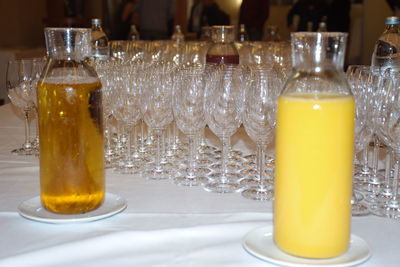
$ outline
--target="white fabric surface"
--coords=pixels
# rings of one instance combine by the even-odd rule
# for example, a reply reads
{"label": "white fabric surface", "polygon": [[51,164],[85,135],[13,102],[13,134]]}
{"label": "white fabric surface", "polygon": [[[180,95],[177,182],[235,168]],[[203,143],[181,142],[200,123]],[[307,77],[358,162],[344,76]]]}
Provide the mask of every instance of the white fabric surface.
{"label": "white fabric surface", "polygon": [[[10,105],[0,106],[0,266],[166,266],[273,266],[250,255],[242,248],[241,241],[244,235],[252,229],[272,224],[272,203],[251,201],[243,198],[238,194],[215,194],[206,192],[200,188],[192,188],[178,187],[167,181],[149,181],[128,175],[117,175],[107,170],[107,191],[120,195],[128,200],[128,207],[124,212],[103,220],[88,223],[66,224],[58,225],[34,222],[20,217],[17,212],[17,207],[22,201],[39,195],[38,161],[34,158],[10,155],[10,151],[21,144],[23,137],[23,122],[14,115]],[[371,248],[373,256],[361,266],[400,266],[399,246],[400,242],[400,222],[372,216],[353,219],[352,232],[367,241]],[[233,144],[242,149],[250,149],[252,146],[241,130],[233,139]]]}

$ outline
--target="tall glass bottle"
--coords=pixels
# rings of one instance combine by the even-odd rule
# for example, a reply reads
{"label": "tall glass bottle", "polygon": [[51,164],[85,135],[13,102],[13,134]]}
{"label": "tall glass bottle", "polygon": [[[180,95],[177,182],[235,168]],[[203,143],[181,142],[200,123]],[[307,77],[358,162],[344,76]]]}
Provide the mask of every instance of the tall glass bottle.
{"label": "tall glass bottle", "polygon": [[244,24],[240,24],[238,35],[238,41],[240,42],[244,42],[249,40],[249,37]]}
{"label": "tall glass bottle", "polygon": [[130,30],[128,37],[128,40],[133,41],[141,40],[140,39],[140,35],[136,27],[136,25],[131,25]]}
{"label": "tall glass bottle", "polygon": [[275,198],[274,205],[274,239],[279,248],[292,255],[310,258],[328,258],[337,256],[345,252],[349,245],[351,218],[352,175],[354,134],[355,102],[343,72],[344,59],[347,33],[292,33],[292,49],[293,71],[278,100],[276,142]]}
{"label": "tall glass bottle", "polygon": [[67,214],[75,214],[87,212],[97,208],[103,203],[105,190],[104,173],[104,157],[101,84],[95,71],[87,59],[91,56],[91,29],[67,28],[46,28],[45,32],[48,60],[37,87],[40,151],[40,184],[42,205],[48,210],[56,213]]}
{"label": "tall glass bottle", "polygon": [[382,34],[376,42],[374,51],[372,56],[371,65],[385,68],[389,68],[400,69],[400,18],[393,16],[387,18],[385,22],[385,28]]}
{"label": "tall glass bottle", "polygon": [[109,44],[108,38],[102,28],[101,20],[97,18],[93,18],[92,21],[92,57],[100,59],[100,60],[108,58],[110,53]]}
{"label": "tall glass bottle", "polygon": [[171,40],[178,44],[179,44],[183,43],[185,39],[184,35],[181,30],[181,26],[180,25],[176,25],[175,28],[173,35],[171,36]]}
{"label": "tall glass bottle", "polygon": [[212,26],[212,39],[213,43],[208,50],[206,56],[206,63],[217,64],[239,64],[239,54],[234,44],[235,36],[234,30],[234,26]]}

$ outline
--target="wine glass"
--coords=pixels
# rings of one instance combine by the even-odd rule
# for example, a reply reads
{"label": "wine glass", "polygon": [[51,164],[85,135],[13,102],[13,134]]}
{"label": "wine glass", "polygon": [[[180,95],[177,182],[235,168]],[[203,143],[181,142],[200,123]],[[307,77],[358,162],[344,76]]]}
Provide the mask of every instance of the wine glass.
{"label": "wine glass", "polygon": [[[137,136],[132,136],[136,124],[141,117],[140,106],[140,89],[131,79],[136,76],[135,73],[134,67],[129,64],[120,68],[120,72],[122,73],[121,86],[118,91],[118,94],[115,100],[114,115],[118,121],[122,123],[126,127],[127,139],[127,146],[126,153],[121,172],[125,174],[134,174],[139,173],[140,167],[135,160],[133,156],[132,149],[132,142]],[[137,147],[135,145],[135,150]]]}
{"label": "wine glass", "polygon": [[141,109],[144,120],[155,136],[157,145],[155,160],[149,164],[149,168],[145,172],[146,177],[157,180],[169,178],[171,174],[170,170],[161,164],[161,146],[162,148],[161,140],[163,132],[168,125],[173,121],[172,104],[172,93],[173,85],[172,72],[173,68],[170,64],[160,63],[153,66],[147,70],[145,75],[146,83],[143,84],[144,86],[141,96]]}
{"label": "wine glass", "polygon": [[400,75],[397,73],[396,75],[392,75],[394,86],[387,88],[383,86],[378,88],[378,99],[379,107],[376,117],[377,131],[382,140],[393,150],[395,164],[392,190],[392,195],[389,201],[384,205],[373,205],[371,209],[373,213],[379,216],[387,217],[396,219],[400,219],[400,202],[398,194],[398,181],[399,175],[400,153],[400,91],[397,89],[400,84]]}
{"label": "wine glass", "polygon": [[173,111],[177,126],[189,139],[189,157],[187,166],[179,176],[175,178],[175,183],[179,185],[190,186],[194,186],[205,183],[208,180],[202,174],[195,162],[196,156],[196,138],[205,126],[204,96],[205,84],[203,73],[203,66],[200,65],[196,66],[192,66],[181,69],[175,78],[176,82],[173,101]]}
{"label": "wine glass", "polygon": [[209,176],[213,181],[206,184],[204,189],[210,192],[227,193],[238,191],[240,188],[237,177],[239,175],[230,172],[227,165],[230,145],[230,138],[240,126],[244,99],[244,92],[246,88],[245,83],[244,71],[239,66],[233,65],[223,65],[221,70],[217,78],[212,86],[208,86],[205,95],[206,121],[212,132],[218,136],[222,143],[221,170],[211,174]]}
{"label": "wine glass", "polygon": [[30,124],[35,107],[34,101],[35,95],[32,89],[31,83],[32,77],[32,60],[24,59],[22,60],[10,60],[7,65],[6,82],[6,87],[8,92],[8,96],[12,104],[16,107],[23,112],[24,120],[25,133],[25,137],[24,142],[20,148],[15,149],[11,151],[13,154],[20,155],[32,155],[36,154],[34,147],[30,139]]}
{"label": "wine glass", "polygon": [[355,98],[356,108],[355,133],[355,155],[363,150],[363,157],[364,163],[361,168],[353,177],[352,206],[352,216],[360,216],[367,215],[370,213],[368,208],[362,201],[364,197],[360,192],[358,192],[367,181],[370,174],[367,157],[368,153],[368,146],[372,136],[373,132],[370,122],[372,113],[370,108],[372,103],[371,99],[372,97],[372,87],[367,85],[371,74],[370,66],[358,65],[352,65],[348,67],[347,74],[347,78],[352,91]]}
{"label": "wine glass", "polygon": [[242,195],[247,198],[255,200],[271,200],[273,197],[273,189],[272,185],[268,185],[265,177],[264,168],[265,149],[272,138],[275,125],[276,103],[280,90],[278,76],[273,68],[265,65],[256,65],[251,68],[252,72],[252,82],[250,88],[246,91],[245,102],[245,106],[243,114],[243,122],[246,132],[256,144],[257,150],[256,159],[258,176],[256,180],[258,180],[258,186],[249,188],[242,191]]}

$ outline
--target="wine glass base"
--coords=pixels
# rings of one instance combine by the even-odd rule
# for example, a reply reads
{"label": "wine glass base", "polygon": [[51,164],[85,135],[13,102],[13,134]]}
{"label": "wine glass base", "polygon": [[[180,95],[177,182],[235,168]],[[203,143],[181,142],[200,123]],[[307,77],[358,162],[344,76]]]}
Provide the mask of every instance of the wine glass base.
{"label": "wine glass base", "polygon": [[250,188],[243,191],[241,192],[242,196],[248,199],[262,201],[266,201],[273,200],[273,191],[267,188],[257,187],[253,187],[255,188]]}
{"label": "wine glass base", "polygon": [[158,169],[155,168],[148,170],[143,173],[144,178],[151,180],[163,180],[170,179],[172,175],[172,173],[170,170],[162,169]]}
{"label": "wine glass base", "polygon": [[394,219],[400,219],[400,208],[399,206],[395,207],[390,207],[390,206],[386,204],[382,204],[380,205],[376,205],[372,207],[371,206],[371,211],[374,215],[378,216],[383,217]]}
{"label": "wine glass base", "polygon": [[208,179],[205,177],[199,176],[193,177],[183,176],[179,176],[174,179],[174,184],[178,185],[179,186],[187,186],[189,187],[202,185],[208,182]]}
{"label": "wine glass base", "polygon": [[39,155],[39,151],[34,149],[18,148],[19,149],[15,149],[10,152],[14,155],[25,156],[37,156]]}
{"label": "wine glass base", "polygon": [[369,208],[365,205],[361,203],[353,203],[352,206],[352,216],[365,216],[370,214],[370,212]]}
{"label": "wine glass base", "polygon": [[207,192],[220,193],[231,193],[238,192],[241,188],[241,187],[238,183],[234,182],[228,180],[228,181],[221,182],[223,181],[214,182],[210,182],[206,184],[205,184],[204,188]]}

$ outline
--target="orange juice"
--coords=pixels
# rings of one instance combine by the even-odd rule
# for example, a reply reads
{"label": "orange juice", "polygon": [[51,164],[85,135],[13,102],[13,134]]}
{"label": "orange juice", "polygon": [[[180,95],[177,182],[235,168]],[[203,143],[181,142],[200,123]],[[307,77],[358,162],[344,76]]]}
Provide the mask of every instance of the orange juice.
{"label": "orange juice", "polygon": [[276,165],[274,215],[274,240],[278,247],[287,253],[297,256],[311,258],[328,258],[337,256],[345,252],[348,248],[351,229],[351,202],[355,104],[352,96],[336,95],[293,94],[281,96],[278,101],[278,108],[276,138]]}

